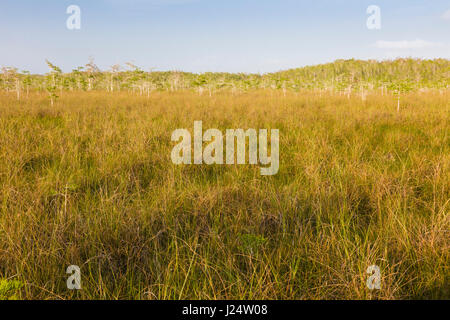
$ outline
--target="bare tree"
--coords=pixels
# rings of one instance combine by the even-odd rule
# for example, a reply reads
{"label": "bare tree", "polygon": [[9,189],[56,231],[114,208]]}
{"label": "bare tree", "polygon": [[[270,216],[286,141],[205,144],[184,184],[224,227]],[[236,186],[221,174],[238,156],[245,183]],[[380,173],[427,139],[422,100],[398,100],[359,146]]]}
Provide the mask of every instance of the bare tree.
{"label": "bare tree", "polygon": [[93,86],[93,81],[95,78],[95,73],[99,73],[100,71],[100,70],[94,62],[94,60],[91,56],[89,59],[89,62],[85,65],[85,69],[87,73],[88,77],[88,89],[89,91],[92,90]]}

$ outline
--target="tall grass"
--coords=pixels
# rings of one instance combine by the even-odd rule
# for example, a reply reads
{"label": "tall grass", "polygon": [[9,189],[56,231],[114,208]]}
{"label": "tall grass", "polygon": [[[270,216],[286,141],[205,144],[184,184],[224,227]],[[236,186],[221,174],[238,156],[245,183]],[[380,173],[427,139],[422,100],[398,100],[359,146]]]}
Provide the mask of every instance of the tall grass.
{"label": "tall grass", "polygon": [[[236,95],[221,93],[209,97],[187,92],[155,92],[148,98],[125,93],[78,92],[66,93],[51,108],[47,96],[31,92],[28,98],[18,101],[12,93],[0,93],[0,279],[16,283],[17,292],[8,294],[27,299],[395,299],[449,298],[450,256],[449,243],[450,217],[450,93],[412,93],[404,96],[400,113],[394,97],[369,94],[366,99],[308,92],[294,93],[265,90]],[[178,128],[192,129],[194,120],[203,120],[203,128],[263,128],[280,130],[280,170],[276,176],[261,176],[257,165],[173,165],[170,159],[172,131]],[[66,286],[66,267],[73,264],[80,265],[82,274],[82,291],[69,291]],[[371,265],[380,265],[382,276],[381,291],[370,291],[366,286],[366,268]]]}

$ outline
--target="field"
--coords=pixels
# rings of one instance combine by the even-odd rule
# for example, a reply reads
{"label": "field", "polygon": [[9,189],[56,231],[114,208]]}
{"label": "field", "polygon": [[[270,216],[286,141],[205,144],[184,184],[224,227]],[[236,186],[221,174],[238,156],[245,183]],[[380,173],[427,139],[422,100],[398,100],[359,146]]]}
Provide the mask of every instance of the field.
{"label": "field", "polygon": [[[399,112],[395,96],[371,92],[365,98],[308,90],[296,92],[267,89],[236,93],[220,92],[210,95],[187,91],[154,91],[148,96],[122,92],[81,91],[65,92],[51,107],[47,94],[33,91],[17,100],[14,92],[0,92],[0,280],[0,298],[51,299],[402,299],[449,298],[450,258],[449,242],[450,218],[450,93],[447,89],[403,94]],[[202,120],[204,128],[263,128],[280,130],[280,169],[276,176],[261,176],[256,165],[174,165],[170,158],[172,148],[171,133],[178,128],[192,129],[195,120]],[[68,291],[66,268],[70,265],[81,266],[82,290]],[[367,267],[377,264],[381,270],[381,289],[371,291],[366,287]]]}

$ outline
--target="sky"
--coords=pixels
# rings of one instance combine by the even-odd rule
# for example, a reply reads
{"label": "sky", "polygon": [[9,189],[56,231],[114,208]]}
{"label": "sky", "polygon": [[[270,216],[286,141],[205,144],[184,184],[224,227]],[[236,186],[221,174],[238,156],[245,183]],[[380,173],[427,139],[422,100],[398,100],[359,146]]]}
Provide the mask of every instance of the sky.
{"label": "sky", "polygon": [[[450,0],[218,0],[0,0],[0,66],[12,66],[35,73],[47,73],[46,58],[66,72],[87,63],[91,56],[102,70],[106,70],[112,65],[130,62],[146,70],[176,70],[192,72],[232,72],[263,73],[334,61],[338,59],[393,59],[399,57],[438,58],[450,58]],[[77,5],[81,10],[80,29],[67,29],[67,21],[71,15],[66,12],[69,5]],[[380,29],[370,29],[366,26],[369,15],[366,10],[371,4],[380,7]]]}

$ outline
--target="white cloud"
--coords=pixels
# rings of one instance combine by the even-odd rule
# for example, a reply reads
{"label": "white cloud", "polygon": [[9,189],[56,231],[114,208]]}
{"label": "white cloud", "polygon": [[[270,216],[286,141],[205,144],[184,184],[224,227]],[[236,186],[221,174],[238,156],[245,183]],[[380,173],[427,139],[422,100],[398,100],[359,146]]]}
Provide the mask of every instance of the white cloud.
{"label": "white cloud", "polygon": [[443,19],[446,20],[450,20],[450,9],[446,11],[445,11],[442,16]]}
{"label": "white cloud", "polygon": [[381,40],[376,42],[374,46],[381,49],[421,49],[435,47],[440,47],[444,44],[436,42],[431,42],[419,39],[415,39],[417,40],[410,41],[406,40],[400,41],[385,41]]}

